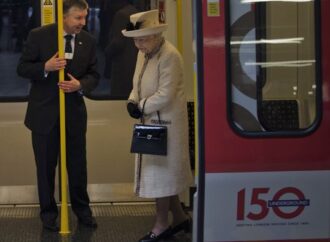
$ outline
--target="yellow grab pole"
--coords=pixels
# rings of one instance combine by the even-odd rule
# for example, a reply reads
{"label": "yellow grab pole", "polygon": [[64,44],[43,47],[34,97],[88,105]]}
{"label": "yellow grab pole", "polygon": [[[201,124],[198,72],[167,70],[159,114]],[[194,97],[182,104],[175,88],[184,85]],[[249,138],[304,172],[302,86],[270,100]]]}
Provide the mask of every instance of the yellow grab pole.
{"label": "yellow grab pole", "polygon": [[177,0],[177,47],[180,53],[183,54],[183,30],[182,26],[183,22],[182,13],[182,0]]}
{"label": "yellow grab pole", "polygon": [[[61,219],[60,234],[70,234],[69,228],[68,215],[67,182],[66,159],[66,128],[65,123],[66,125],[65,116],[65,95],[62,89],[60,89],[59,92],[60,119],[60,149],[61,171]],[[58,22],[58,54],[60,58],[64,58],[64,49],[63,26],[63,0],[58,0],[57,6]],[[64,69],[59,71],[59,81],[64,81]]]}

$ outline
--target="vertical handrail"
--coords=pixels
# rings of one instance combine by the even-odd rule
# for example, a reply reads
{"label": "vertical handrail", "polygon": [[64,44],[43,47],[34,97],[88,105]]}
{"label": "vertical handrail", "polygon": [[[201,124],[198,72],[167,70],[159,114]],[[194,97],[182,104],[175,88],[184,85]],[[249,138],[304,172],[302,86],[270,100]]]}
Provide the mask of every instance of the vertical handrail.
{"label": "vertical handrail", "polygon": [[[60,234],[69,234],[68,210],[67,187],[67,183],[66,160],[66,124],[65,119],[66,121],[65,114],[65,94],[62,89],[59,89],[60,125],[60,150],[61,172],[61,215]],[[58,0],[57,4],[58,36],[58,54],[59,58],[64,58],[64,49],[63,26],[63,0]],[[64,68],[59,71],[59,82],[64,81]]]}
{"label": "vertical handrail", "polygon": [[183,22],[182,11],[182,0],[177,0],[177,47],[180,53],[183,54],[183,28],[182,26]]}

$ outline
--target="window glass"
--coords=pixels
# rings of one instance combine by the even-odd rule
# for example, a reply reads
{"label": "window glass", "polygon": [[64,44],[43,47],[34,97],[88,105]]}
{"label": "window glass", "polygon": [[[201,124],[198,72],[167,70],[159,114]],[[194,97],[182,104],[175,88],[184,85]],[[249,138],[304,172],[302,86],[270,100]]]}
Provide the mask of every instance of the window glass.
{"label": "window glass", "polygon": [[318,61],[316,57],[315,1],[265,1],[241,0],[239,1],[230,1],[230,32],[229,42],[230,50],[230,93],[231,99],[229,113],[234,129],[241,133],[250,134],[285,132],[292,134],[304,131],[312,127],[318,119],[319,91],[319,83],[317,69]]}
{"label": "window glass", "polygon": [[16,66],[22,50],[23,44],[29,30],[36,25],[33,21],[32,10],[29,0],[12,1],[8,0],[2,0],[0,3],[0,71],[1,75],[0,82],[0,100],[21,100],[27,97],[29,89],[29,81],[23,79],[17,76],[16,71]]}
{"label": "window glass", "polygon": [[[137,51],[132,40],[121,36],[121,30],[125,28],[126,24],[122,17],[124,13],[128,13],[125,19],[129,20],[129,15],[135,11],[142,11],[150,9],[150,0],[87,0],[90,7],[86,28],[97,40],[98,45],[97,47],[98,67],[101,78],[99,85],[88,97],[94,99],[127,99],[129,93],[132,87],[132,82],[131,77],[134,71],[135,65],[135,58]],[[0,0],[0,71],[1,75],[0,82],[0,101],[23,101],[27,100],[30,85],[29,80],[19,77],[16,73],[16,67],[25,41],[30,30],[41,25],[40,0]]]}
{"label": "window glass", "polygon": [[150,8],[150,0],[110,0],[88,0],[90,8],[87,30],[94,35],[98,42],[97,54],[98,62],[98,67],[101,78],[99,85],[88,97],[94,99],[107,99],[126,100],[132,88],[132,80],[135,68],[137,53],[137,49],[134,44],[133,39],[125,37],[121,34],[122,29],[125,29],[129,20],[129,16],[139,11],[144,11]]}

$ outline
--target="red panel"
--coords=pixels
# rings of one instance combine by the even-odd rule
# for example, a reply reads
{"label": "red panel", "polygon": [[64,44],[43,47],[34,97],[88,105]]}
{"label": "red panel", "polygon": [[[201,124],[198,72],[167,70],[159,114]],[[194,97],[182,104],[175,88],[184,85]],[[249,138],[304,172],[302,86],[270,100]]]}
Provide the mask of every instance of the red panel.
{"label": "red panel", "polygon": [[206,9],[206,1],[203,1],[204,5],[203,30],[204,28],[204,81],[205,125],[205,147],[206,173],[228,172],[255,171],[326,170],[330,170],[330,154],[329,150],[330,138],[330,48],[330,34],[328,28],[330,8],[330,0],[321,0],[322,8],[322,65],[323,87],[323,116],[322,121],[316,132],[306,137],[292,138],[245,138],[235,134],[229,126],[227,120],[226,101],[226,79],[225,44],[225,14],[224,7],[225,1],[221,0],[221,17],[207,17]]}

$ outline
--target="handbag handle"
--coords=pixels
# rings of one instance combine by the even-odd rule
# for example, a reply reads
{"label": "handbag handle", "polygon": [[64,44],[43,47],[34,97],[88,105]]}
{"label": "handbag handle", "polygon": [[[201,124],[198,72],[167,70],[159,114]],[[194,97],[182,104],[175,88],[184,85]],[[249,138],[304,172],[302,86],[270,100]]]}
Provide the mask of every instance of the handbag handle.
{"label": "handbag handle", "polygon": [[[144,114],[145,104],[148,98],[146,98],[143,103],[141,114],[141,119],[140,119],[142,124],[144,124]],[[160,113],[158,110],[157,112],[158,119],[159,123],[160,126],[161,123],[160,117]]]}

